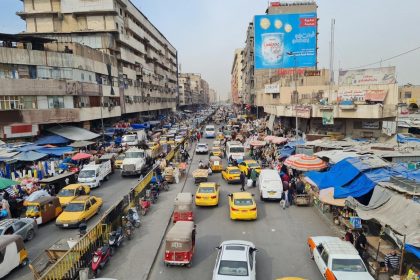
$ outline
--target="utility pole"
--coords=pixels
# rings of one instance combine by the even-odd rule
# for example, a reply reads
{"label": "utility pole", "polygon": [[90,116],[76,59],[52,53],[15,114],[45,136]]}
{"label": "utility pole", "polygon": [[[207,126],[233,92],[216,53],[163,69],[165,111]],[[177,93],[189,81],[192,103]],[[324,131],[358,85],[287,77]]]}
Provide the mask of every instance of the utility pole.
{"label": "utility pole", "polygon": [[295,98],[293,99],[295,99],[293,103],[295,103],[295,122],[296,136],[296,140],[300,139],[299,138],[298,130],[299,132],[298,125],[298,116],[297,109],[298,99],[297,80],[297,68],[296,57],[295,53],[291,52],[287,52],[287,55],[292,56],[293,56],[294,62],[294,71],[293,75],[294,79],[294,90],[293,95]]}

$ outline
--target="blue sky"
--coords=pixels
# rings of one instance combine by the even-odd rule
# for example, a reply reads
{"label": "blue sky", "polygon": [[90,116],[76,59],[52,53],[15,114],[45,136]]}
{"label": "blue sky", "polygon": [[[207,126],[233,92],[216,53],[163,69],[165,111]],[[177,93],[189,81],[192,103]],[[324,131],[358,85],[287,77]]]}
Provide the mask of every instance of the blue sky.
{"label": "blue sky", "polygon": [[[264,14],[268,1],[264,0],[132,0],[152,22],[171,42],[178,49],[180,62],[183,72],[199,72],[221,96],[226,96],[230,90],[230,72],[235,48],[244,46],[247,25],[255,14]],[[319,32],[319,68],[329,67],[330,18],[336,18],[335,41],[335,69],[355,67],[388,58],[403,52],[420,46],[420,26],[419,22],[420,1],[416,0],[397,1],[393,0],[318,0]],[[396,65],[397,69],[397,79],[400,84],[409,83],[420,84],[420,50],[413,52],[382,64],[382,66]],[[1,0],[0,21],[0,33],[15,33],[25,30],[25,24],[14,13],[22,8],[22,2],[18,0]]]}

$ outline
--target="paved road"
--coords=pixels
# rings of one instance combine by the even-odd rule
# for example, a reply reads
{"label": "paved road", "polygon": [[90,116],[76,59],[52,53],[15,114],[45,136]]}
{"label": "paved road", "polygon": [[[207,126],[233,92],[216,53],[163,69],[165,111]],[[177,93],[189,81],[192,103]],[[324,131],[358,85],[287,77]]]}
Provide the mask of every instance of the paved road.
{"label": "paved road", "polygon": [[[255,195],[258,206],[258,220],[247,222],[230,220],[228,211],[227,194],[240,189],[239,185],[228,185],[221,178],[221,174],[215,174],[210,177],[210,181],[221,183],[221,198],[219,206],[214,208],[195,208],[197,228],[197,246],[193,261],[192,268],[178,267],[165,267],[163,263],[164,247],[160,247],[162,238],[172,212],[174,196],[180,191],[195,193],[196,187],[191,176],[191,171],[196,170],[199,159],[207,160],[208,156],[195,154],[190,172],[185,183],[173,185],[171,191],[163,194],[158,203],[153,207],[153,211],[144,218],[142,227],[137,234],[136,239],[126,244],[114,257],[104,272],[103,277],[110,277],[118,279],[149,279],[158,280],[211,279],[216,256],[215,247],[225,240],[234,239],[242,239],[254,242],[259,250],[257,254],[257,279],[268,280],[286,276],[300,276],[309,279],[323,279],[314,263],[310,260],[306,240],[309,235],[328,235],[333,233],[324,222],[312,208],[304,208],[292,207],[285,210],[281,209],[279,203],[261,202],[255,188],[251,190]],[[159,247],[156,261],[152,260]],[[214,140],[205,139],[201,140],[210,143]],[[149,275],[149,269],[151,262],[153,265]]]}
{"label": "paved road", "polygon": [[[105,212],[110,207],[119,200],[133,187],[137,184],[137,178],[121,178],[119,169],[111,176],[109,181],[103,183],[101,187],[96,189],[93,189],[91,194],[103,198],[104,204],[101,210],[101,214]],[[78,229],[61,229],[56,227],[53,221],[45,225],[41,225],[37,234],[33,240],[25,243],[26,248],[29,250],[29,258],[32,259],[36,258],[42,251],[48,248],[58,240],[64,238],[66,238],[78,235]],[[28,267],[18,269],[8,275],[5,279],[33,279],[32,274]],[[88,227],[92,226],[100,217],[100,215],[96,215],[92,219],[88,221]]]}

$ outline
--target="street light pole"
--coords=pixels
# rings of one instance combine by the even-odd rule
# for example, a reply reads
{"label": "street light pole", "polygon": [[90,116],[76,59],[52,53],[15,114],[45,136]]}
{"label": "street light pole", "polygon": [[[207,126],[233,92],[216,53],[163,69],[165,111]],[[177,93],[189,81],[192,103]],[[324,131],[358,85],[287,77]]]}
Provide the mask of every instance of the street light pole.
{"label": "street light pole", "polygon": [[287,55],[292,56],[293,56],[294,62],[294,71],[293,75],[294,81],[294,92],[293,96],[295,96],[295,118],[296,136],[296,140],[300,139],[299,138],[298,129],[298,117],[297,108],[298,100],[297,81],[297,70],[296,57],[295,53],[291,52],[287,52]]}

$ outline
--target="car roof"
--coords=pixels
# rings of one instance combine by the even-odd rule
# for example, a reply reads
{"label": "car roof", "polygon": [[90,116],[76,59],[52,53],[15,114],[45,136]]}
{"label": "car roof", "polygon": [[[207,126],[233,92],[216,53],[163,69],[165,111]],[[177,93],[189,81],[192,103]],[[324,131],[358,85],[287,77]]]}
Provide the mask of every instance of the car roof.
{"label": "car roof", "polygon": [[90,198],[92,196],[84,195],[83,196],[79,196],[73,199],[70,203],[80,202],[84,202]]}
{"label": "car roof", "polygon": [[249,198],[253,198],[251,193],[247,192],[237,192],[233,193],[233,198],[236,199]]}
{"label": "car roof", "polygon": [[[223,253],[221,257],[221,260],[238,260],[247,261],[247,256],[248,252],[247,248],[250,247],[254,247],[254,244],[250,242],[246,241],[236,240],[232,240],[228,241],[224,241],[221,245],[223,248]],[[241,250],[238,248],[232,248],[230,249],[226,248],[231,246],[235,246],[242,247],[245,249]]]}
{"label": "car roof", "polygon": [[330,256],[334,255],[334,257],[336,257],[340,255],[345,258],[351,255],[359,256],[359,253],[351,243],[340,239],[336,239],[338,240],[329,240],[321,243],[328,252]]}
{"label": "car roof", "polygon": [[199,184],[199,187],[215,187],[216,185],[216,183],[214,182],[203,182]]}
{"label": "car roof", "polygon": [[84,184],[72,184],[68,185],[62,189],[76,189],[80,187],[80,186],[84,186]]}
{"label": "car roof", "polygon": [[239,168],[235,166],[228,166],[227,169],[232,170],[236,170],[234,169],[239,170]]}
{"label": "car roof", "polygon": [[248,164],[251,163],[257,163],[258,165],[258,162],[254,160],[244,160],[244,162]]}

